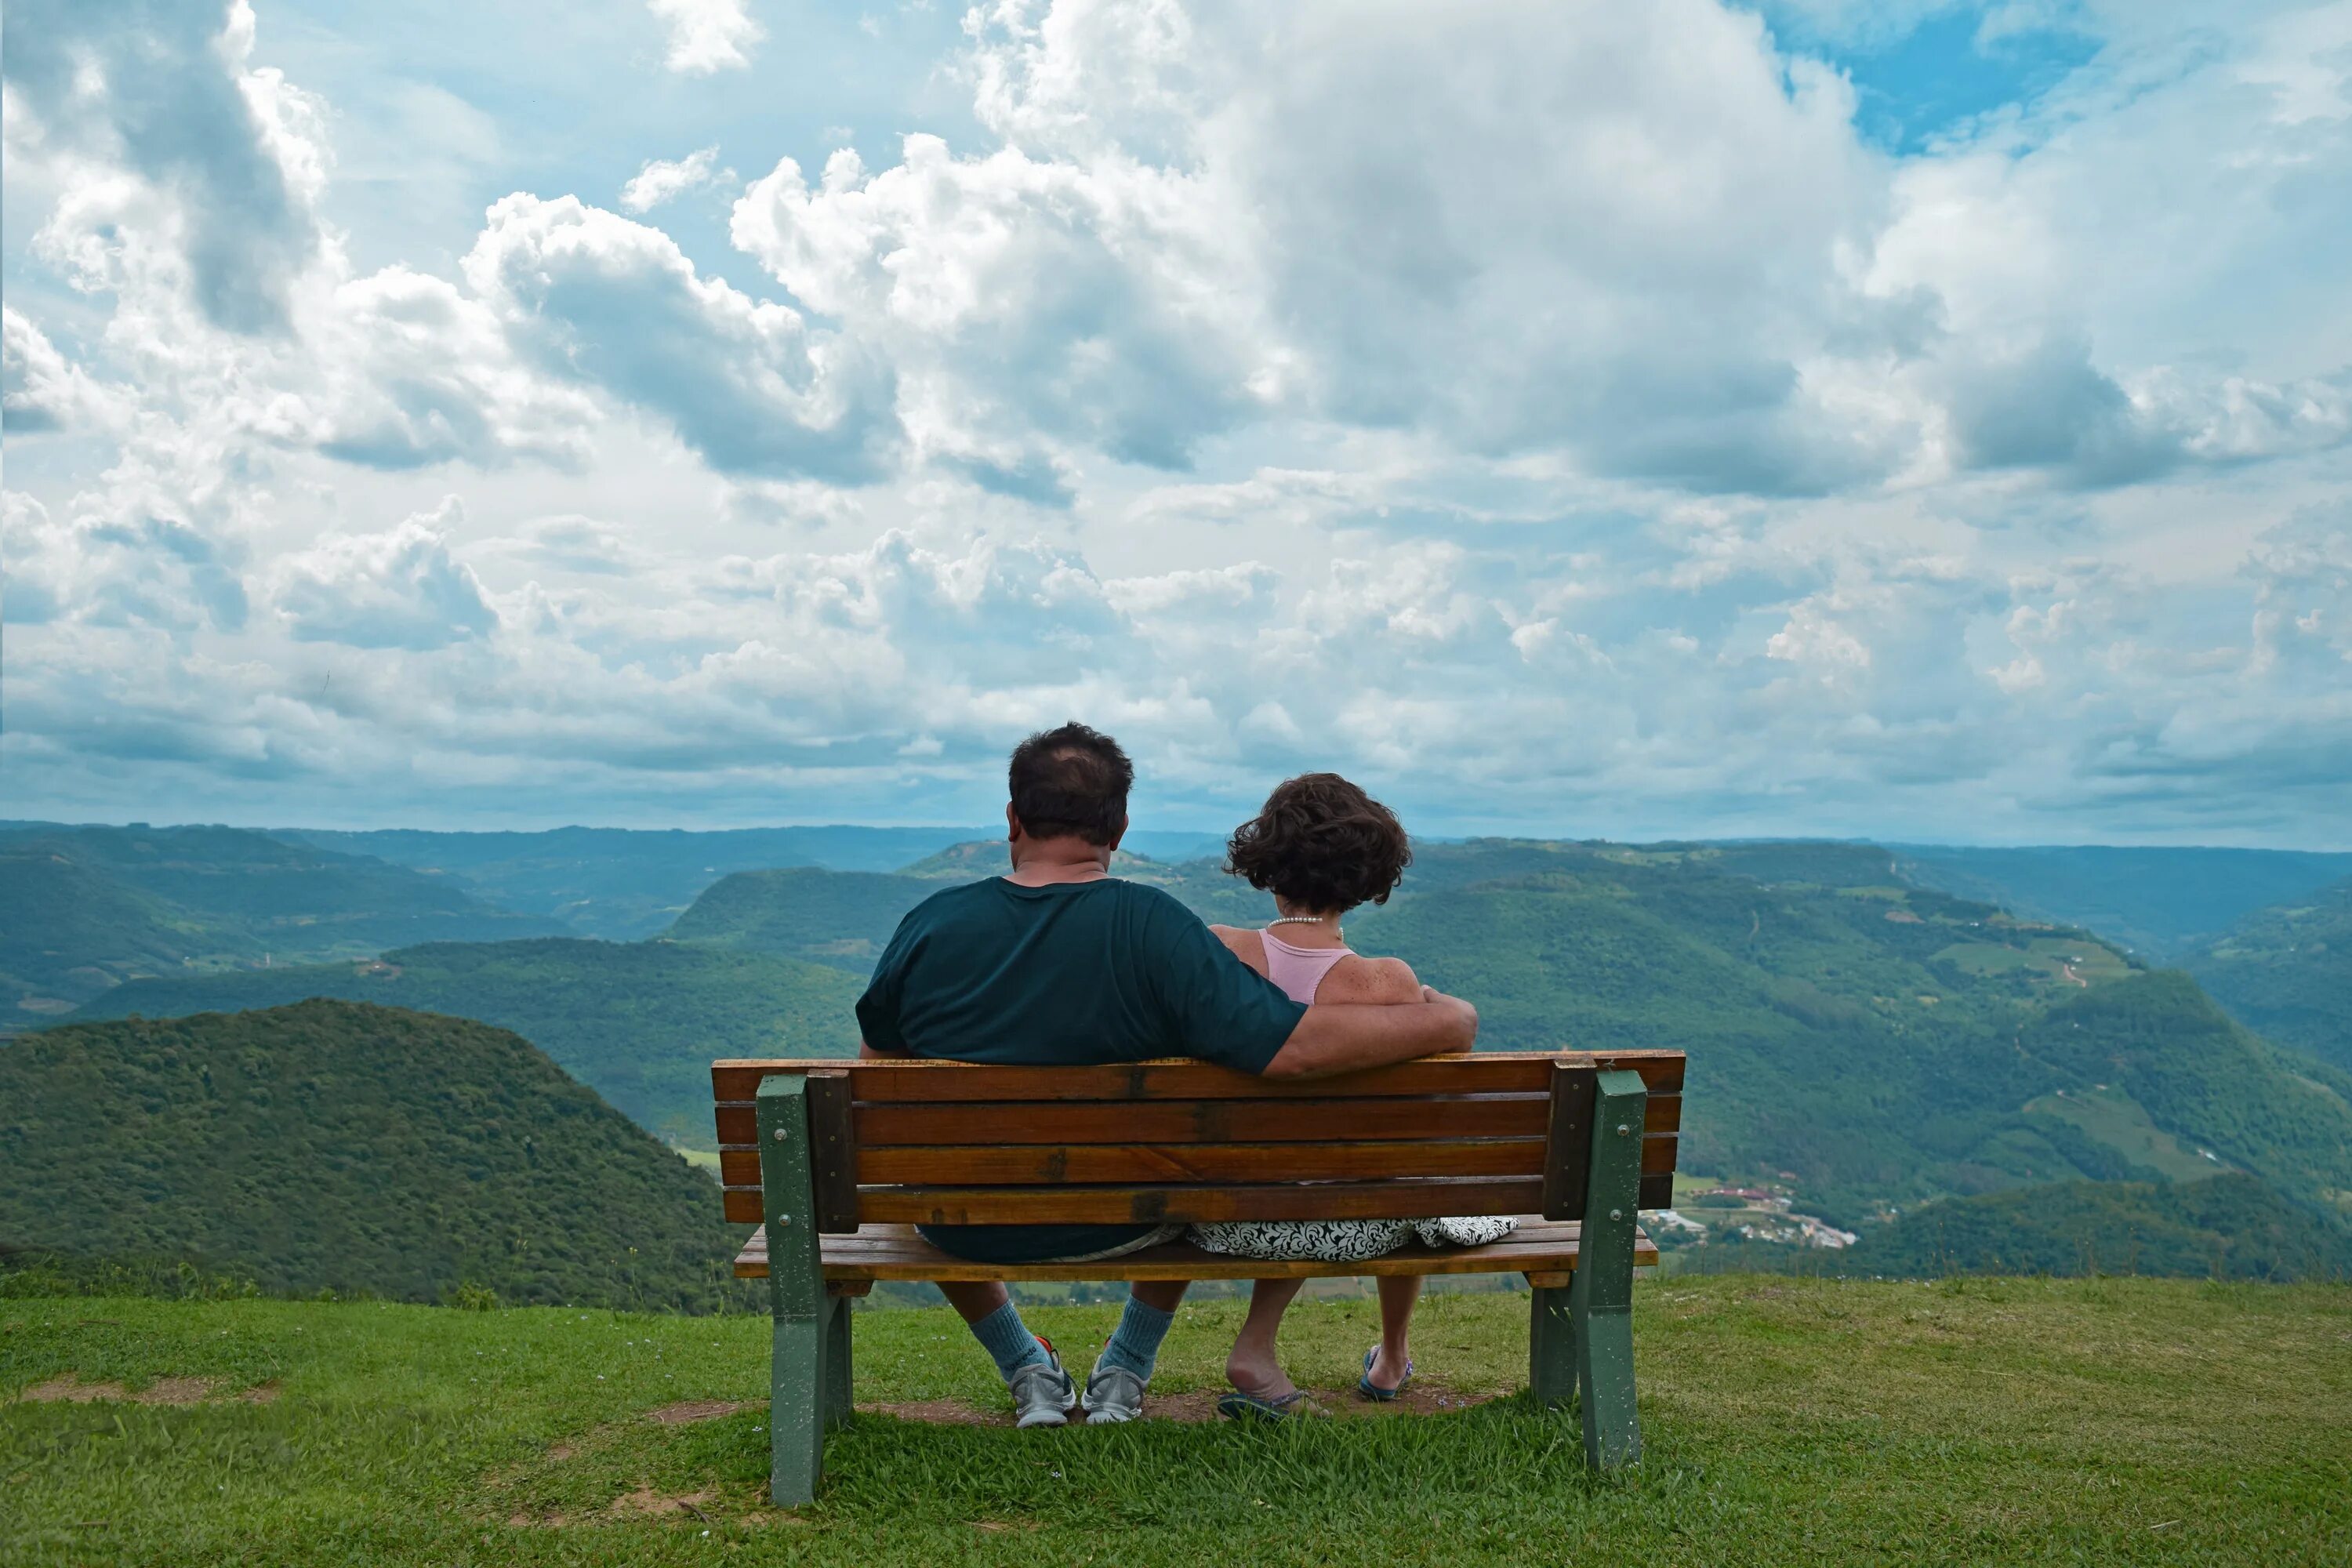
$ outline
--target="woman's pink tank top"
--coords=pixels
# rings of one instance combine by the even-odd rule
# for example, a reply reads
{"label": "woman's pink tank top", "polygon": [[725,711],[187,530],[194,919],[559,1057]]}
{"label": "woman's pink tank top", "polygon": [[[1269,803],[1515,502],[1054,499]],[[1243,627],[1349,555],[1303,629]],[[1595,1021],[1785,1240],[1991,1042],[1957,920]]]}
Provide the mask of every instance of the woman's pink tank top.
{"label": "woman's pink tank top", "polygon": [[1261,931],[1269,979],[1295,1002],[1311,1005],[1322,979],[1339,961],[1352,954],[1349,948],[1303,948],[1282,942],[1269,930]]}

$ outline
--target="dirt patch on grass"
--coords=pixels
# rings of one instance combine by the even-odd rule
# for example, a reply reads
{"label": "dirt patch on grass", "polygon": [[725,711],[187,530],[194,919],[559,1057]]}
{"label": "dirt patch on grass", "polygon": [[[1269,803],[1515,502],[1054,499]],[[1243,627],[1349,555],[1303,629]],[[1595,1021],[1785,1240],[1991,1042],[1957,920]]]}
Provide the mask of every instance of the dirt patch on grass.
{"label": "dirt patch on grass", "polygon": [[680,1425],[719,1419],[752,1407],[748,1402],[712,1400],[691,1400],[673,1403],[646,1412],[647,1418],[663,1425]]}
{"label": "dirt patch on grass", "polygon": [[919,1401],[859,1404],[856,1407],[857,1414],[887,1415],[899,1419],[929,1424],[1011,1426],[1013,1419],[1010,1409],[984,1410],[961,1399],[942,1398]]}
{"label": "dirt patch on grass", "polygon": [[662,1494],[648,1487],[643,1487],[616,1500],[607,1511],[614,1517],[657,1517],[683,1514],[709,1521],[709,1516],[703,1505],[712,1502],[717,1494],[709,1489],[683,1494]]}
{"label": "dirt patch on grass", "polygon": [[[26,1403],[131,1403],[152,1405],[188,1406],[205,1403],[215,1397],[216,1379],[177,1376],[160,1378],[135,1393],[118,1381],[81,1382],[77,1374],[68,1373],[22,1390],[17,1398]],[[276,1385],[270,1383],[238,1397],[263,1404],[276,1397]]]}

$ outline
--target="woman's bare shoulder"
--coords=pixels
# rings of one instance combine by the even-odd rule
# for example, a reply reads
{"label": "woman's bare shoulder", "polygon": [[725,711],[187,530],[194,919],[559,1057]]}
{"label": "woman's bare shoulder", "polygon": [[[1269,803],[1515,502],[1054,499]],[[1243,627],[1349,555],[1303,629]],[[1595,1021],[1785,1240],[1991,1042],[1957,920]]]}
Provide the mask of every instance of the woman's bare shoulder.
{"label": "woman's bare shoulder", "polygon": [[[1334,966],[1318,993],[1318,1001],[1342,1001],[1372,1005],[1397,1005],[1421,1001],[1421,985],[1412,968],[1401,959],[1352,954]],[[1332,994],[1335,989],[1345,994]]]}
{"label": "woman's bare shoulder", "polygon": [[1212,923],[1208,929],[1219,941],[1251,967],[1262,974],[1265,973],[1267,968],[1261,931],[1252,929],[1232,927]]}

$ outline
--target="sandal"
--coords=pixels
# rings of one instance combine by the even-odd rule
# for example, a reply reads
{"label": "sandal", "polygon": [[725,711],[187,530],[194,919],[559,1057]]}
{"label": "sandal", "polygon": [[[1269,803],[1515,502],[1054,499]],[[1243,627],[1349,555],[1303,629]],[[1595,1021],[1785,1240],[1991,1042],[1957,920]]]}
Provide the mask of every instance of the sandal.
{"label": "sandal", "polygon": [[1396,1400],[1409,1385],[1413,1375],[1413,1364],[1408,1357],[1403,1377],[1394,1388],[1382,1388],[1372,1383],[1370,1376],[1371,1370],[1378,1359],[1380,1347],[1376,1345],[1365,1355],[1363,1374],[1360,1379],[1357,1390],[1360,1396],[1376,1402],[1387,1403]]}
{"label": "sandal", "polygon": [[1230,1419],[1276,1422],[1305,1418],[1328,1418],[1330,1413],[1314,1401],[1310,1393],[1303,1389],[1295,1389],[1287,1394],[1271,1398],[1234,1389],[1222,1395],[1217,1404],[1218,1415]]}

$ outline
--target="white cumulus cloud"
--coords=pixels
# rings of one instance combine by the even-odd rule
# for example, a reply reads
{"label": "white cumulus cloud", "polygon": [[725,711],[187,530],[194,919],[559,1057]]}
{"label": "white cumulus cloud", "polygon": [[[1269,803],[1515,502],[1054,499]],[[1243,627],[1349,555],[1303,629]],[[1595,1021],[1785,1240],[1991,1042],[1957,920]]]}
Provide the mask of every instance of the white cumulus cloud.
{"label": "white cumulus cloud", "polygon": [[452,496],[432,513],[413,516],[383,533],[331,538],[278,561],[273,572],[272,605],[296,641],[331,641],[359,648],[427,650],[488,635],[499,621],[472,571],[451,557],[447,543],[448,528],[464,520],[463,505]]}
{"label": "white cumulus cloud", "polygon": [[624,185],[619,197],[623,210],[642,215],[688,192],[717,183],[731,182],[734,177],[732,170],[719,171],[714,167],[718,151],[715,145],[698,150],[677,161],[650,160]]}
{"label": "white cumulus cloud", "polygon": [[703,278],[667,235],[565,197],[552,202],[518,194],[492,206],[486,229],[463,263],[467,279],[500,319],[509,335],[545,373],[595,386],[662,417],[716,468],[755,475],[810,474],[855,483],[881,474],[898,433],[887,368],[855,340],[809,329],[801,314],[782,304],[755,300],[719,279]]}
{"label": "white cumulus cloud", "polygon": [[765,36],[764,28],[750,14],[748,0],[647,0],[648,9],[667,29],[668,46],[665,62],[670,70],[691,75],[706,75],[723,69],[748,68],[751,49]]}

